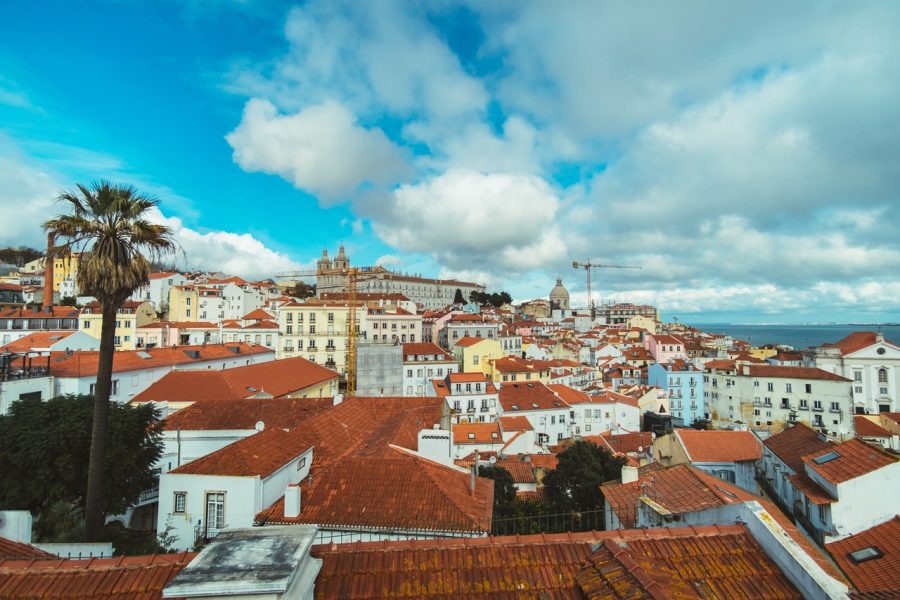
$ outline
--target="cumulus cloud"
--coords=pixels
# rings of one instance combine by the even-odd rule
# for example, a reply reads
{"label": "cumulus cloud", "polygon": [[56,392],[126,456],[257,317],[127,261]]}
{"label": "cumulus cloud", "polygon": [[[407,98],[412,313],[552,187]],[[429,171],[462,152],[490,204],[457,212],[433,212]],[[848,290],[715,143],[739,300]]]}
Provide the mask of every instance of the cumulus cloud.
{"label": "cumulus cloud", "polygon": [[346,199],[363,185],[391,183],[406,172],[405,154],[389,140],[381,130],[360,127],[352,113],[339,103],[331,101],[307,107],[293,114],[281,114],[272,103],[264,99],[251,99],[245,106],[241,122],[226,138],[233,151],[233,160],[246,171],[258,171],[280,175],[298,188],[318,194],[325,199]]}
{"label": "cumulus cloud", "polygon": [[565,247],[553,223],[560,201],[547,183],[536,176],[497,173],[485,174],[467,170],[452,170],[418,184],[403,185],[395,191],[390,202],[374,225],[375,232],[387,243],[405,251],[429,254],[451,269],[475,268],[483,270],[511,269],[517,270],[530,268],[565,255]]}
{"label": "cumulus cloud", "polygon": [[41,228],[42,223],[52,216],[55,207],[55,200],[60,190],[55,173],[21,153],[20,149],[7,136],[0,134],[0,188],[2,195],[0,202],[0,242],[4,245],[28,245],[42,249],[46,244],[46,238]]}

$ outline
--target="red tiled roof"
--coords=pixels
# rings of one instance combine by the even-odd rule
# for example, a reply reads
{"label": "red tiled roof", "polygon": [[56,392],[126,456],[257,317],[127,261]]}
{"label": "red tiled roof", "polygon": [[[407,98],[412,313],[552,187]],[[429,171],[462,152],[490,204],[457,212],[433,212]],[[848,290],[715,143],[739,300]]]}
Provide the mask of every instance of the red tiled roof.
{"label": "red tiled roof", "polygon": [[816,431],[801,422],[763,441],[763,445],[772,452],[791,469],[796,473],[804,471],[802,457],[811,454],[835,447],[831,443],[822,439]]}
{"label": "red tiled roof", "polygon": [[717,360],[713,360],[709,361],[704,364],[704,370],[734,370],[736,367],[736,363],[734,360],[721,359]]}
{"label": "red tiled roof", "polygon": [[563,384],[550,384],[548,387],[567,403],[571,405],[591,402],[591,397],[584,392],[576,390],[575,389]]}
{"label": "red tiled roof", "polygon": [[205,401],[195,403],[168,416],[164,423],[164,429],[172,431],[179,430],[252,430],[260,420],[267,428],[290,429],[332,407],[333,402],[332,398],[265,398],[237,400],[225,403]]}
{"label": "red tiled roof", "polygon": [[[116,351],[113,360],[113,372],[122,372],[187,364],[212,360],[231,359],[274,352],[270,348],[243,343],[230,343],[226,344],[215,344],[145,349],[132,351]],[[70,354],[63,352],[53,352],[50,365],[51,374],[57,377],[85,377],[96,376],[99,352],[95,351],[76,351]],[[193,358],[186,353],[190,351],[199,352],[199,358]],[[235,355],[229,348],[237,348],[241,351]]]}
{"label": "red tiled roof", "polygon": [[493,506],[493,481],[476,477],[474,496],[469,492],[469,473],[421,458],[397,448],[387,448],[377,455],[355,455],[339,461],[301,482],[302,510],[296,518],[284,518],[284,497],[257,516],[257,522],[276,523],[309,523],[323,525],[343,525],[453,531],[490,531]]}
{"label": "red tiled roof", "polygon": [[273,315],[262,309],[258,308],[243,316],[241,320],[270,320],[275,319]]}
{"label": "red tiled roof", "polygon": [[105,559],[71,560],[52,559],[46,560],[14,560],[0,561],[0,597],[7,599],[28,599],[43,598],[113,600],[139,599],[154,600],[161,597],[163,588],[195,557],[197,553],[180,553],[176,554],[158,554],[147,556],[123,556]]}
{"label": "red tiled roof", "polygon": [[46,349],[72,335],[76,331],[70,330],[62,331],[45,331],[35,332],[25,336],[17,340],[12,341],[5,345],[0,346],[0,350],[16,353],[25,353],[38,350]]}
{"label": "red tiled roof", "polygon": [[533,470],[533,463],[522,459],[522,457],[517,456],[510,458],[497,460],[493,466],[502,468],[509,472],[513,479],[514,483],[532,484],[536,482]]}
{"label": "red tiled roof", "polygon": [[[837,485],[900,461],[900,457],[889,454],[880,448],[866,443],[857,439],[852,439],[840,444],[803,457],[803,461],[806,465],[831,483]],[[831,452],[837,453],[838,457],[819,464],[815,460]]]}
{"label": "red tiled roof", "polygon": [[228,445],[217,451],[169,471],[173,474],[193,474],[231,476],[258,476],[265,478],[308,450],[310,446],[304,447],[295,443],[296,436],[282,429],[274,428],[265,430]]}
{"label": "red tiled roof", "polygon": [[839,381],[850,381],[849,379],[833,373],[818,368],[791,366],[759,365],[748,365],[749,376],[756,377],[790,378],[801,379],[824,380]]}
{"label": "red tiled roof", "polygon": [[501,426],[504,431],[531,431],[533,428],[529,420],[523,416],[501,416],[499,419]]}
{"label": "red tiled roof", "polygon": [[485,374],[478,372],[455,372],[453,373],[449,373],[447,377],[450,383],[484,382],[490,382],[490,381]]}
{"label": "red tiled roof", "polygon": [[801,492],[813,503],[817,505],[833,504],[836,500],[829,495],[828,492],[811,479],[805,472],[801,471],[796,474],[787,477],[797,489]]}
{"label": "red tiled roof", "polygon": [[[900,588],[900,516],[895,516],[893,519],[839,541],[827,544],[826,548],[856,589],[862,592],[896,594]],[[858,563],[851,558],[850,553],[874,546],[882,556]],[[880,598],[889,596],[876,596]]]}
{"label": "red tiled roof", "polygon": [[187,329],[215,329],[219,326],[213,322],[171,321],[162,320],[142,325],[137,328],[142,329],[164,329],[168,328]]}
{"label": "red tiled roof", "polygon": [[504,444],[499,423],[494,422],[488,423],[479,423],[460,423],[453,425],[453,438],[454,444]]}
{"label": "red tiled roof", "polygon": [[560,409],[568,408],[568,404],[557,396],[550,388],[538,381],[531,382],[520,382],[504,383],[499,390],[499,400],[505,412]]}
{"label": "red tiled roof", "polygon": [[339,373],[300,357],[294,357],[228,369],[213,371],[187,370],[171,371],[132,399],[134,403],[152,401],[189,402],[216,400],[236,400],[264,393],[277,398],[337,378]]}
{"label": "red tiled roof", "polygon": [[9,319],[39,319],[54,318],[52,319],[67,318],[71,319],[77,318],[80,312],[78,308],[63,306],[54,306],[50,308],[50,312],[45,312],[43,308],[34,310],[26,308],[11,308],[0,310],[0,318]]}
{"label": "red tiled roof", "polygon": [[863,415],[854,415],[854,430],[857,437],[889,438],[893,435],[889,431],[885,429],[879,424],[874,422],[865,416]]}
{"label": "red tiled roof", "polygon": [[402,344],[404,361],[409,355],[418,356],[437,356],[437,360],[442,361],[455,361],[454,357],[448,353],[444,349],[437,345],[429,342],[430,343],[406,343]]}
{"label": "red tiled roof", "polygon": [[652,433],[648,432],[631,432],[623,434],[613,434],[608,432],[598,436],[604,445],[605,445],[614,453],[619,453],[623,454],[645,452],[649,449],[652,444]]}
{"label": "red tiled roof", "polygon": [[457,341],[454,346],[463,347],[470,347],[484,341],[488,340],[489,338],[474,337],[470,336],[465,336]]}
{"label": "red tiled roof", "polygon": [[150,273],[148,278],[151,280],[167,278],[178,274],[180,274],[176,272],[172,272],[167,271],[163,272],[156,272]]}
{"label": "red tiled roof", "polygon": [[692,463],[703,462],[735,462],[759,460],[762,456],[762,444],[753,432],[747,431],[707,430],[678,429],[674,433],[680,440],[688,455],[689,459]]}
{"label": "red tiled roof", "polygon": [[13,559],[32,559],[55,558],[55,556],[36,547],[26,543],[19,542],[0,536],[0,560]]}
{"label": "red tiled roof", "polygon": [[502,373],[512,373],[549,371],[552,366],[549,361],[533,359],[527,359],[509,356],[491,360],[495,370]]}
{"label": "red tiled roof", "polygon": [[556,468],[558,464],[558,457],[554,454],[527,454],[518,456],[528,456],[535,469],[543,469],[547,470]]}
{"label": "red tiled roof", "polygon": [[645,530],[525,535],[504,537],[428,539],[313,546],[312,555],[324,561],[316,582],[316,598],[350,600],[382,598],[486,598],[593,598],[661,598],[663,590],[692,592],[678,597],[699,597],[698,588],[709,598],[802,598],[742,525],[723,526],[649,529]]}
{"label": "red tiled roof", "polygon": [[[848,355],[875,344],[876,342],[876,332],[864,331],[866,332],[853,332],[838,342],[830,344],[822,344],[826,347],[834,347],[839,348],[842,355]],[[897,346],[894,342],[885,339],[886,343]]]}
{"label": "red tiled roof", "polygon": [[683,345],[683,341],[680,339],[671,335],[663,334],[661,335],[653,335],[654,340],[659,344],[676,345]]}

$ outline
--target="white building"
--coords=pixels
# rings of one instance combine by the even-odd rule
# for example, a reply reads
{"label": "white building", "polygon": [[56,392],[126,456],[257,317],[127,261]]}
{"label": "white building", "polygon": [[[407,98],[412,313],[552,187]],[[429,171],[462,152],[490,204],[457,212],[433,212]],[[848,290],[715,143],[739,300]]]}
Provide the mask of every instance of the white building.
{"label": "white building", "polygon": [[654,458],[666,467],[681,464],[689,464],[751,493],[758,494],[760,490],[756,478],[763,454],[763,446],[755,434],[749,431],[709,430],[676,429],[671,433],[659,437],[654,440],[652,449]]}
{"label": "white building", "polygon": [[833,437],[847,439],[853,435],[853,414],[850,390],[851,381],[845,377],[818,368],[736,364],[732,361],[713,361],[705,365],[703,382],[706,410],[717,428],[733,427],[739,422],[758,428],[766,428],[773,432],[782,431],[790,422],[802,422],[826,432]]}
{"label": "white building", "polygon": [[809,354],[808,361],[814,366],[852,381],[853,407],[855,413],[860,414],[866,413],[871,414],[900,411],[900,346],[884,338],[883,334],[872,332],[855,332],[835,344],[827,344],[814,349]]}
{"label": "white building", "polygon": [[456,314],[449,319],[439,333],[440,345],[451,351],[458,341],[466,337],[496,339],[499,334],[499,324],[489,318],[480,315]]}
{"label": "white building", "polygon": [[434,379],[428,391],[428,396],[435,396],[443,398],[449,407],[452,423],[479,422],[490,422],[495,420],[500,412],[500,404],[497,390],[492,382],[481,373],[466,373],[450,372],[442,379]]}
{"label": "white building", "polygon": [[570,437],[570,406],[547,386],[538,381],[528,382],[504,383],[498,392],[503,416],[522,416],[527,418],[534,428],[537,444],[551,444]]}
{"label": "white building", "polygon": [[401,308],[368,307],[359,309],[362,322],[361,331],[364,338],[373,341],[383,341],[394,340],[404,344],[422,342],[422,316],[407,311]]}
{"label": "white building", "polygon": [[429,390],[433,390],[432,381],[436,379],[445,379],[448,374],[459,372],[459,366],[454,357],[435,344],[431,343],[404,343],[402,347],[403,377],[402,388],[404,396],[422,396],[431,395]]}
{"label": "white building", "polygon": [[606,432],[617,434],[640,431],[640,409],[636,400],[627,396],[610,391],[596,395],[591,395],[565,385],[552,384],[548,387],[570,407],[568,423],[569,427],[567,438],[577,435],[594,435]]}
{"label": "white building", "polygon": [[168,303],[169,295],[169,291],[172,286],[182,286],[188,284],[188,279],[182,274],[175,272],[154,272],[149,275],[149,283],[139,288],[132,294],[131,299],[135,301],[151,303],[155,310],[159,312],[165,313]]}

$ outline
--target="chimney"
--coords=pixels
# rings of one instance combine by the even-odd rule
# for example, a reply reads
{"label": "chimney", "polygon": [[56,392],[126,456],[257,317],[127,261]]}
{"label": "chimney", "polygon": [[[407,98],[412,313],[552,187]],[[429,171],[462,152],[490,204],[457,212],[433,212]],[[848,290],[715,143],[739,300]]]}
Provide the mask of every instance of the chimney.
{"label": "chimney", "polygon": [[474,493],[476,478],[476,468],[473,464],[470,471],[470,496],[474,497]]}
{"label": "chimney", "polygon": [[54,260],[50,255],[55,243],[55,239],[53,233],[48,233],[47,238],[47,255],[45,260],[44,281],[44,285],[42,302],[42,306],[46,312],[50,312],[54,303],[53,292],[54,283],[53,278],[53,272]]}
{"label": "chimney", "polygon": [[342,394],[338,394],[333,397],[333,406],[337,406],[343,402],[343,396]]}
{"label": "chimney", "polygon": [[875,335],[875,342],[878,343],[882,343],[884,340],[884,334],[881,332],[877,332]]}
{"label": "chimney", "polygon": [[638,469],[635,467],[627,465],[623,465],[621,469],[621,480],[623,484],[631,483],[638,481]]}
{"label": "chimney", "polygon": [[284,503],[284,518],[296,518],[301,513],[301,490],[299,485],[290,485],[286,487]]}

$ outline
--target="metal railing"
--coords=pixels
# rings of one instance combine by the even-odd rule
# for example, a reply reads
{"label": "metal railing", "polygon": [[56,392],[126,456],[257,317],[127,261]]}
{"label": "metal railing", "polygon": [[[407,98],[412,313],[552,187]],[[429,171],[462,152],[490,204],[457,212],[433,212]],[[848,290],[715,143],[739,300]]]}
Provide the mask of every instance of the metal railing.
{"label": "metal railing", "polygon": [[42,377],[46,377],[50,375],[49,369],[46,367],[28,367],[15,369],[11,368],[4,369],[0,369],[0,381],[15,381]]}
{"label": "metal railing", "polygon": [[501,536],[519,534],[542,533],[555,533],[604,530],[607,520],[604,509],[599,508],[591,511],[587,511],[549,514],[526,515],[503,519],[493,519],[491,536]]}

